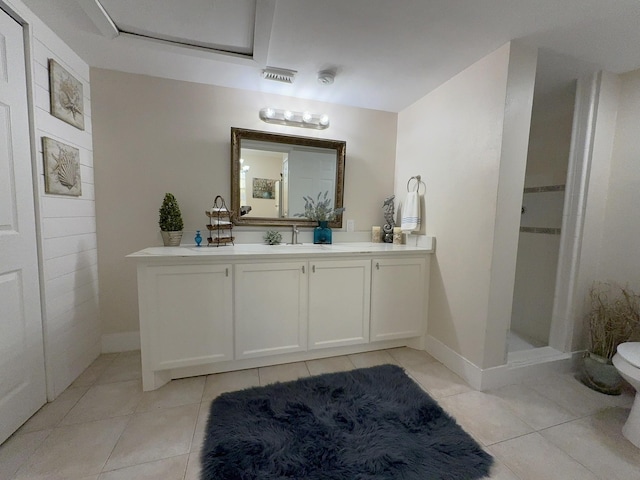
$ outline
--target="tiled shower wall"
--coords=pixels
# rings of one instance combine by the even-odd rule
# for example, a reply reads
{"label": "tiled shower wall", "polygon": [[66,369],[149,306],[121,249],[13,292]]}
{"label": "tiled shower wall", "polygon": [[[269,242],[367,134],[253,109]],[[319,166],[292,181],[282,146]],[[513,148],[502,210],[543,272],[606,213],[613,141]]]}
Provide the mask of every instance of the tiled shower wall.
{"label": "tiled shower wall", "polygon": [[519,239],[511,323],[511,330],[535,345],[548,345],[552,317],[564,203],[565,187],[570,149],[575,101],[576,85],[572,83],[551,91],[535,91],[531,123]]}
{"label": "tiled shower wall", "polygon": [[557,264],[560,246],[560,238],[564,198],[564,185],[526,188],[523,195],[523,202],[519,240],[511,326],[511,330],[539,345],[547,345],[551,323]]}

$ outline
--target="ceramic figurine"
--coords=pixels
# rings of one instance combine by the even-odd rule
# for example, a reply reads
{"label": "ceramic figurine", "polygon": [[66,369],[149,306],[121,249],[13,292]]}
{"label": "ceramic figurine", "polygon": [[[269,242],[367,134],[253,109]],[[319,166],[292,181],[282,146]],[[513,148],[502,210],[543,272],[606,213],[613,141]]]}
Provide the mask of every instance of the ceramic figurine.
{"label": "ceramic figurine", "polygon": [[383,238],[385,243],[393,243],[393,231],[395,224],[395,208],[394,203],[395,195],[392,195],[384,200],[382,209],[385,222],[382,228],[384,233]]}

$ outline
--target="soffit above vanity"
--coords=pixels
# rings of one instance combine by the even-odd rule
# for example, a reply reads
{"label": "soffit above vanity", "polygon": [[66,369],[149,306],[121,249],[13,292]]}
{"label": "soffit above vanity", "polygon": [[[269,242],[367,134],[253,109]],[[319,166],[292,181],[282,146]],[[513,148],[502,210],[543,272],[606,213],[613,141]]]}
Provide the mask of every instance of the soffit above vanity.
{"label": "soffit above vanity", "polygon": [[256,0],[179,0],[137,0],[133,3],[129,0],[100,0],[103,9],[121,33],[126,33],[219,51],[252,56],[254,48],[254,28],[256,20]]}

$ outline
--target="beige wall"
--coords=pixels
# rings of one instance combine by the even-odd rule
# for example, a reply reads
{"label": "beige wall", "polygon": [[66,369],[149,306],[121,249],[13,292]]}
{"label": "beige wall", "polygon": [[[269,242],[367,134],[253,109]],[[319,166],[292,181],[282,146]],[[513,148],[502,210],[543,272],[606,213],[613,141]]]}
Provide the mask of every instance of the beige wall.
{"label": "beige wall", "polygon": [[570,151],[576,88],[575,82],[571,82],[563,87],[539,95],[535,92],[532,114],[525,182],[525,187],[531,187],[555,185],[564,185],[566,181],[568,160]]}
{"label": "beige wall", "polygon": [[537,61],[537,50],[511,41],[509,55],[509,62],[499,169],[499,175],[490,279],[490,288],[487,324],[483,360],[480,366],[486,368],[502,365],[507,362],[507,351],[506,338],[510,326],[515,280],[522,196],[525,175]]}
{"label": "beige wall", "polygon": [[[397,114],[286,97],[98,69],[91,69],[98,244],[101,314],[104,335],[138,331],[137,294],[134,261],[125,259],[127,254],[161,242],[157,223],[159,207],[165,192],[172,192],[179,202],[187,231],[202,230],[206,222],[204,212],[218,193],[229,200],[230,127],[237,127],[346,141],[345,218],[355,220],[356,230],[368,231],[371,225],[380,224],[382,200],[393,191]],[[265,124],[258,119],[258,109],[268,105],[302,111],[325,112],[331,117],[331,128],[319,131]],[[242,236],[242,228],[235,228],[234,235]]]}
{"label": "beige wall", "polygon": [[[570,198],[570,208],[565,213],[569,220],[561,241],[560,262],[557,291],[561,291],[563,286],[567,286],[568,296],[559,297],[554,308],[558,317],[552,319],[550,346],[563,351],[577,351],[586,347],[585,320],[588,292],[594,280],[598,280],[600,276],[598,270],[602,254],[601,250],[605,233],[605,215],[609,186],[611,163],[620,93],[620,81],[618,75],[602,72],[589,79],[579,79],[577,90],[576,116],[578,121],[576,138],[581,144],[585,137],[592,136],[592,146],[585,152],[573,145],[589,166],[586,172],[580,171],[568,176],[567,189],[574,192]],[[569,248],[572,244],[577,258],[574,269],[569,266],[571,258],[563,258],[563,247]],[[583,211],[580,210],[582,189],[586,192]],[[593,112],[586,112],[588,103],[593,103]],[[592,125],[588,118],[595,119]]]}
{"label": "beige wall", "polygon": [[[439,239],[432,270],[428,333],[476,365],[485,367],[504,354],[501,348],[491,346],[491,342],[503,343],[502,331],[486,335],[492,324],[502,330],[502,320],[489,317],[491,265],[500,259],[494,256],[500,173],[511,48],[508,44],[475,64],[398,115],[386,113],[102,70],[91,71],[98,234],[98,254],[103,327],[106,334],[126,333],[138,330],[135,269],[125,254],[160,242],[157,230],[157,210],[165,191],[172,191],[179,199],[188,231],[203,227],[206,220],[201,212],[218,193],[228,197],[229,130],[232,126],[347,140],[346,218],[355,218],[357,230],[366,231],[373,224],[379,224],[382,199],[393,189],[401,206],[409,176],[421,174],[427,185],[424,232]],[[579,298],[590,281],[609,278],[639,288],[640,280],[629,259],[638,257],[639,222],[625,212],[638,201],[640,143],[633,129],[640,119],[633,106],[640,102],[640,71],[622,76],[622,100],[616,129],[618,77],[606,74],[600,100],[586,216],[581,268],[575,298]],[[262,124],[257,118],[257,110],[267,104],[303,110],[327,111],[332,117],[332,128],[322,133]],[[580,347],[580,322],[576,322],[573,338],[573,348]],[[393,181],[397,130],[397,159]],[[497,231],[511,231],[510,224]]]}
{"label": "beige wall", "polygon": [[[432,264],[428,329],[427,333],[479,367],[494,360],[495,352],[487,352],[488,345],[501,344],[496,354],[502,359],[506,336],[504,312],[510,305],[501,304],[500,294],[491,294],[492,265],[496,267],[499,258],[494,258],[494,249],[506,242],[508,249],[497,274],[495,286],[510,282],[515,270],[515,253],[519,220],[519,204],[523,185],[526,145],[521,142],[528,137],[527,101],[530,116],[533,78],[516,80],[524,72],[535,73],[535,59],[531,71],[531,54],[526,52],[522,60],[524,71],[509,71],[512,46],[507,44],[465,70],[399,114],[396,171],[396,193],[401,200],[406,194],[406,181],[411,176],[421,174],[426,186],[424,221],[426,234],[437,236],[437,250]],[[508,94],[514,111],[506,113],[514,120],[513,131],[505,131],[503,124]],[[509,210],[500,225],[496,223],[499,195]],[[525,80],[520,92],[507,88]],[[512,168],[501,164],[502,155],[513,163]],[[514,185],[508,185],[499,193],[499,184],[516,180]],[[499,336],[494,330],[492,339],[487,339],[487,330],[501,329]],[[489,309],[499,312],[500,317],[489,319]],[[525,132],[521,132],[523,120],[527,122]]]}
{"label": "beige wall", "polygon": [[616,129],[611,162],[599,265],[597,280],[615,281],[623,285],[627,284],[638,293],[640,291],[640,217],[637,212],[640,205],[640,137],[637,132],[640,121],[640,70],[619,76],[621,86]]}

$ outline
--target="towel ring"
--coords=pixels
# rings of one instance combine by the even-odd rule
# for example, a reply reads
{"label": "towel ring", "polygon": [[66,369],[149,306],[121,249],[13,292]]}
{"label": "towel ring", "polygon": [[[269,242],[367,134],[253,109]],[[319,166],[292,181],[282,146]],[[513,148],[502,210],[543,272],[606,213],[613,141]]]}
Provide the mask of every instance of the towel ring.
{"label": "towel ring", "polygon": [[[419,192],[420,187],[423,183],[421,180],[421,175],[411,176],[407,183],[407,191],[409,192],[411,191],[410,186],[410,184],[412,180],[416,180],[416,192],[420,193]],[[425,189],[426,191],[426,187],[425,185]]]}

